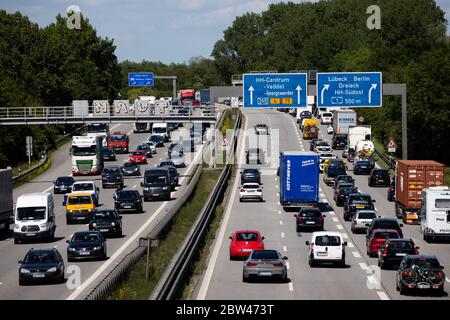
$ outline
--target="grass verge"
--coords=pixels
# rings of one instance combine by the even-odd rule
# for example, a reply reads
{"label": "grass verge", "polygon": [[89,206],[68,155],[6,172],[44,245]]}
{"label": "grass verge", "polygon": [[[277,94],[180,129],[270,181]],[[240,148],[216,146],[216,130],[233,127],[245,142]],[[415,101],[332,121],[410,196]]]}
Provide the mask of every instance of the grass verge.
{"label": "grass verge", "polygon": [[150,257],[149,274],[149,278],[148,282],[145,281],[146,257],[142,257],[128,273],[124,277],[113,292],[107,298],[107,300],[131,300],[148,299],[173,257],[176,253],[185,239],[194,222],[201,210],[215,184],[220,174],[220,171],[210,170],[204,170],[201,175],[191,197],[175,216],[171,222],[171,226],[167,229],[165,234],[160,239],[159,246],[151,251]]}
{"label": "grass verge", "polygon": [[48,155],[47,159],[42,166],[33,172],[32,172],[21,178],[17,179],[13,181],[13,188],[16,188],[28,182],[47,171],[51,166],[52,162],[51,157],[51,152],[49,152]]}

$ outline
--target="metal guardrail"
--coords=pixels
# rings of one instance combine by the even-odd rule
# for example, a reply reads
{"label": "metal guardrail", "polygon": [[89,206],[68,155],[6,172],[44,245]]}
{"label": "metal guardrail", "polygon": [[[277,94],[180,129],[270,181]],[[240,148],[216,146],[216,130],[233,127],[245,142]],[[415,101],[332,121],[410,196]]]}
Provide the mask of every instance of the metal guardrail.
{"label": "metal guardrail", "polygon": [[390,169],[395,169],[396,165],[396,160],[384,154],[379,152],[375,149],[375,154],[381,159],[385,162]]}
{"label": "metal guardrail", "polygon": [[[226,190],[228,185],[228,179],[231,174],[231,164],[227,164],[223,169],[219,179],[189,233],[183,244],[165,271],[160,281],[149,299],[154,300],[171,300],[175,298],[178,290],[184,281],[186,276],[189,271],[195,256],[199,250],[206,233],[209,223],[216,208],[219,202]],[[240,127],[241,117],[239,112],[234,128],[235,132]],[[235,135],[232,142],[230,149],[235,151],[237,146],[237,135]]]}

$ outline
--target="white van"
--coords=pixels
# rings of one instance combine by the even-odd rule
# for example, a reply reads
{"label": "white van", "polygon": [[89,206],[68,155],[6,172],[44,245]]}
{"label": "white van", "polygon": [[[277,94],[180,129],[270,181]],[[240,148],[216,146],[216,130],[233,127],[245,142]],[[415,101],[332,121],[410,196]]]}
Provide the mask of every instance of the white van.
{"label": "white van", "polygon": [[438,238],[450,238],[450,188],[447,186],[441,186],[439,187],[431,187],[422,190],[422,205],[420,213],[421,222],[421,230],[423,234],[423,240],[428,241]]}
{"label": "white van", "polygon": [[330,112],[323,112],[321,115],[321,124],[323,125],[332,124],[333,114]]}
{"label": "white van", "polygon": [[14,233],[14,243],[17,244],[23,240],[34,239],[44,239],[47,241],[51,241],[54,239],[56,227],[56,223],[54,209],[54,203],[52,195],[49,193],[32,193],[18,196],[14,216],[15,220]]}
{"label": "white van", "polygon": [[347,242],[343,240],[342,234],[338,232],[321,231],[319,232],[314,232],[312,235],[311,241],[306,241],[306,243],[309,247],[309,263],[310,267],[315,267],[319,263],[330,263],[337,264],[342,267],[345,266],[345,246],[347,246]]}
{"label": "white van", "polygon": [[167,123],[154,123],[152,129],[152,135],[162,136],[163,137],[165,142],[168,142],[169,140],[169,133]]}

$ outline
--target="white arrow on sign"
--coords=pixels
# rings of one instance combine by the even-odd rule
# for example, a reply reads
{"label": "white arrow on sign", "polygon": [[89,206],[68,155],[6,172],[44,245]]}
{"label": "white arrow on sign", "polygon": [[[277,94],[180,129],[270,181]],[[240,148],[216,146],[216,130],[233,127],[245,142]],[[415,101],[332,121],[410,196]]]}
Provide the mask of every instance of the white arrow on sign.
{"label": "white arrow on sign", "polygon": [[372,84],[372,85],[369,91],[369,104],[371,103],[372,97],[372,91],[377,88],[377,84]]}
{"label": "white arrow on sign", "polygon": [[325,103],[323,102],[324,98],[324,92],[328,90],[330,85],[329,84],[325,84],[321,92],[321,104]]}
{"label": "white arrow on sign", "polygon": [[300,104],[300,92],[302,89],[299,84],[296,88],[298,100],[298,104]]}
{"label": "white arrow on sign", "polygon": [[251,87],[247,90],[250,92],[250,104],[253,105],[253,93],[254,89],[253,86],[249,86]]}

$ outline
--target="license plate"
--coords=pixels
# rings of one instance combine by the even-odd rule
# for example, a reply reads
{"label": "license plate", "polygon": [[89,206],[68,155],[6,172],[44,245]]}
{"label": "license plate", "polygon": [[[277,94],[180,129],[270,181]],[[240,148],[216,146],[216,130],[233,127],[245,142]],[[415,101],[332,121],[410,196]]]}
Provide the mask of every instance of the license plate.
{"label": "license plate", "polygon": [[270,272],[260,272],[259,275],[262,276],[272,276],[272,273]]}
{"label": "license plate", "polygon": [[32,233],[27,233],[26,236],[29,237],[33,237],[37,235],[33,233]]}
{"label": "license plate", "polygon": [[406,253],[396,253],[396,256],[406,256]]}
{"label": "license plate", "polygon": [[306,224],[315,224],[315,222],[313,221],[307,221]]}
{"label": "license plate", "polygon": [[66,190],[68,188],[64,187],[60,187],[60,190]]}
{"label": "license plate", "polygon": [[39,274],[41,273],[37,274],[33,274],[33,277],[36,278],[44,278],[45,276],[45,274]]}
{"label": "license plate", "polygon": [[129,205],[128,205],[123,207],[126,209],[129,209],[133,207]]}
{"label": "license plate", "polygon": [[249,252],[253,250],[250,249],[242,249],[242,252]]}
{"label": "license plate", "polygon": [[317,252],[317,256],[326,256],[329,254],[326,252]]}
{"label": "license plate", "polygon": [[159,194],[155,194],[152,196],[157,197],[159,196]]}
{"label": "license plate", "polygon": [[418,289],[430,289],[430,287],[431,287],[429,283],[419,283],[417,286]]}
{"label": "license plate", "polygon": [[100,229],[100,232],[107,232],[110,230],[106,229]]}
{"label": "license plate", "polygon": [[90,255],[90,252],[88,251],[80,251],[79,254],[82,255]]}
{"label": "license plate", "polygon": [[356,209],[364,209],[364,206],[356,206]]}
{"label": "license plate", "polygon": [[408,214],[407,219],[417,219],[417,216],[415,215],[409,215]]}

